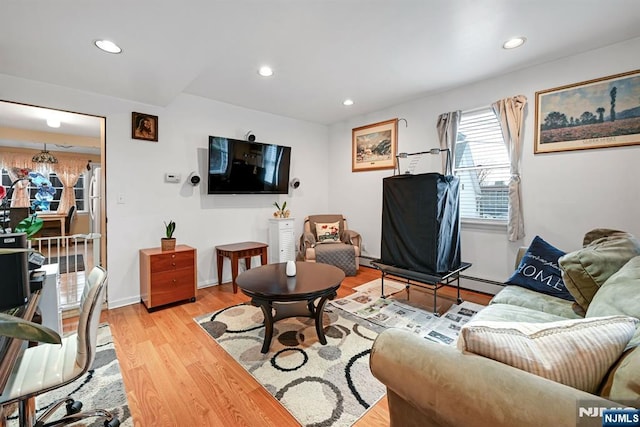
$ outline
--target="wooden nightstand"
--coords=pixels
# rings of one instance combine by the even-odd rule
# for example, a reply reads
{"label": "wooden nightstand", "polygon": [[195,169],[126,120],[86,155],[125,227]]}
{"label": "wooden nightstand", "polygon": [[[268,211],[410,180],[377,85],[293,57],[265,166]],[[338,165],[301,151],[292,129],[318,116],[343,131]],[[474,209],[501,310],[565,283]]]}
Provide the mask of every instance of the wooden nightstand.
{"label": "wooden nightstand", "polygon": [[196,249],[186,245],[177,245],[174,251],[163,251],[159,248],[141,249],[139,253],[140,259],[140,288],[141,302],[149,309],[168,304],[185,300],[195,301],[197,278],[197,271],[196,266],[197,254]]}

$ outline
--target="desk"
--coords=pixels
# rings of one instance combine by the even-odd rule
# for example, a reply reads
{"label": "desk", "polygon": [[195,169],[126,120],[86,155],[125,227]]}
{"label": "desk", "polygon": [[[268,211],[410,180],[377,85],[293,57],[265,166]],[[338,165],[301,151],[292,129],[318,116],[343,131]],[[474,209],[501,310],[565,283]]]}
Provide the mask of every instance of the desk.
{"label": "desk", "polygon": [[224,257],[228,257],[231,261],[232,277],[233,293],[237,293],[237,285],[236,280],[238,273],[238,263],[240,258],[245,259],[245,265],[247,270],[251,268],[251,256],[260,256],[262,265],[267,265],[267,251],[268,245],[260,242],[242,242],[239,243],[216,246],[217,272],[218,284],[222,284],[222,270]]}
{"label": "desk", "polygon": [[[45,222],[52,221],[57,221],[60,223],[60,227],[61,237],[63,238],[66,236],[66,221],[67,215],[59,213],[46,213],[38,212],[37,217],[41,219]],[[64,238],[62,239],[62,244],[64,247],[66,243]]]}
{"label": "desk", "polygon": [[[370,263],[382,273],[381,282],[381,290],[382,298],[385,298],[384,293],[384,279],[387,274],[396,277],[406,279],[406,283],[405,287],[408,295],[410,286],[412,284],[416,286],[425,288],[433,291],[434,297],[434,315],[439,316],[437,309],[437,290],[444,286],[455,282],[457,290],[457,303],[461,304],[460,291],[459,276],[461,272],[471,267],[471,263],[462,262],[458,268],[444,273],[424,273],[381,263],[378,259]],[[410,283],[411,279],[418,283]],[[425,284],[422,287],[419,283]]]}
{"label": "desk", "polygon": [[[6,337],[0,337],[0,391],[4,390],[4,388],[14,367],[15,363],[20,352],[23,340]],[[33,292],[26,305],[23,306],[13,315],[27,319],[33,319],[40,297],[40,291]]]}

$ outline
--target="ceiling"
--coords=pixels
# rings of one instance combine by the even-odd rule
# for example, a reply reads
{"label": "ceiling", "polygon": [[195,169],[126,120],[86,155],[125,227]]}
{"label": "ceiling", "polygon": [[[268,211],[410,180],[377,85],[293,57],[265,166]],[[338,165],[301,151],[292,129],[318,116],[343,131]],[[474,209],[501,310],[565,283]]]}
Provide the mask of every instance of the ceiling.
{"label": "ceiling", "polygon": [[[3,0],[0,17],[0,73],[158,106],[168,106],[181,92],[261,111],[322,124],[334,123],[444,90],[640,36],[640,0],[222,0],[112,0],[108,2],[60,0]],[[124,53],[115,55],[99,51],[92,42],[102,37],[121,45]],[[507,51],[500,47],[509,37],[522,35],[528,39],[523,47]],[[276,74],[262,79],[256,69],[268,63]],[[341,104],[346,97],[356,102],[348,108]]]}

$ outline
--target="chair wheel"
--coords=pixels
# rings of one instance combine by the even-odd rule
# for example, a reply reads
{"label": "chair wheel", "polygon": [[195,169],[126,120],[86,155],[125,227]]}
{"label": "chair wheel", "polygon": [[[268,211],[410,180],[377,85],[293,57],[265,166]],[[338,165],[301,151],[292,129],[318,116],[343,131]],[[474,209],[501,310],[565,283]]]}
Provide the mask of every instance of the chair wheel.
{"label": "chair wheel", "polygon": [[73,401],[71,402],[66,404],[66,411],[67,415],[70,415],[78,413],[82,410],[83,405],[81,401]]}
{"label": "chair wheel", "polygon": [[114,418],[109,421],[110,420],[105,420],[104,425],[106,427],[118,427],[120,426],[120,422],[118,418]]}

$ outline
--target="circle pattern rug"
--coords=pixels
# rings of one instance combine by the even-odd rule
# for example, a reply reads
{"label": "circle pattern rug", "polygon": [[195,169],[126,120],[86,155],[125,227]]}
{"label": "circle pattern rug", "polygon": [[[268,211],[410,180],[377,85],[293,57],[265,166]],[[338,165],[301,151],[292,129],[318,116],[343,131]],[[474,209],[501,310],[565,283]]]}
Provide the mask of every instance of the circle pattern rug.
{"label": "circle pattern rug", "polygon": [[325,310],[323,322],[327,345],[321,345],[318,339],[313,319],[304,317],[292,317],[275,322],[272,342],[268,354],[260,353],[264,338],[263,314],[259,308],[246,304],[241,304],[196,318],[196,322],[296,418],[304,426],[350,426],[356,421],[385,394],[386,390],[383,384],[373,377],[369,369],[369,356],[372,344],[378,332],[357,321],[356,317],[346,317],[344,312]]}

